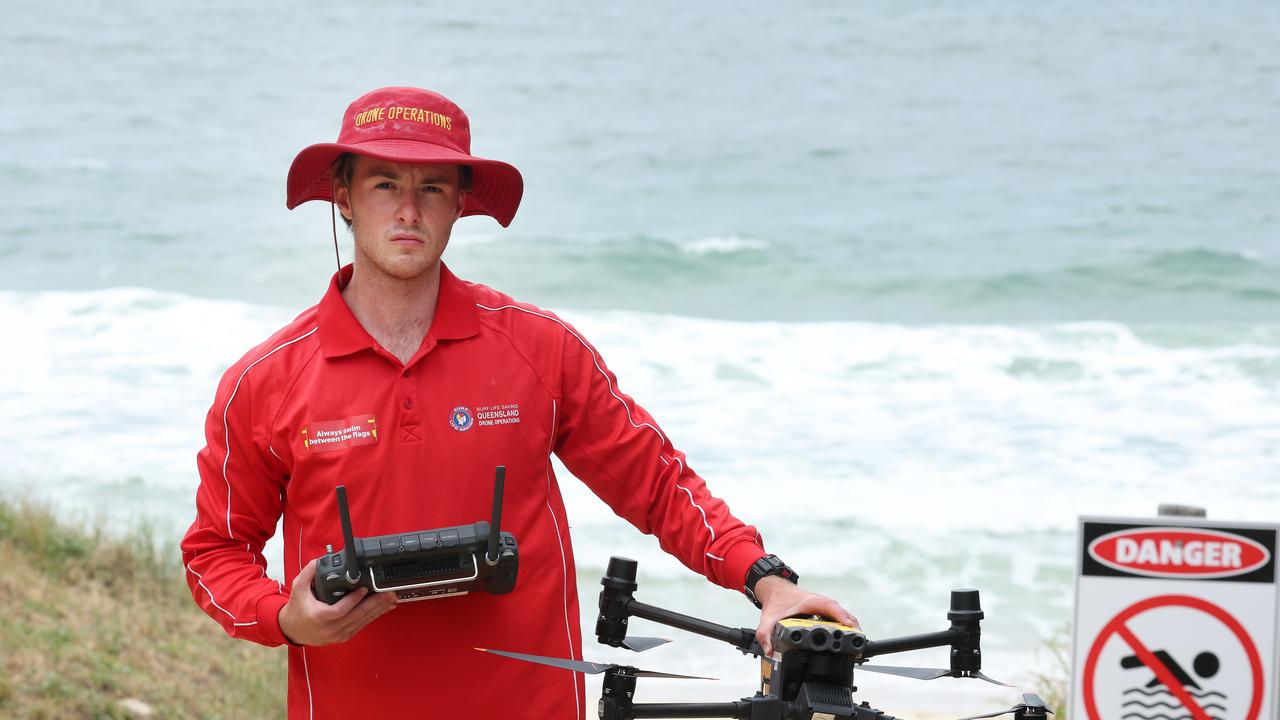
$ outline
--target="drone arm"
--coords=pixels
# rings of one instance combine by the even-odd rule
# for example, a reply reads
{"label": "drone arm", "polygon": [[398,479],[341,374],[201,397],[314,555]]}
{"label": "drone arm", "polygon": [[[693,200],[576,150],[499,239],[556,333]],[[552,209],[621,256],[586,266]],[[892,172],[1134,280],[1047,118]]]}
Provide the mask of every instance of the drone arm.
{"label": "drone arm", "polygon": [[863,660],[878,655],[932,647],[947,646],[951,647],[949,676],[954,677],[976,677],[1004,685],[981,674],[980,623],[984,616],[980,603],[979,591],[972,589],[958,589],[951,592],[951,606],[947,616],[952,625],[947,631],[878,641],[868,641],[862,656]]}
{"label": "drone arm", "polygon": [[615,647],[624,646],[629,616],[639,617],[729,643],[745,653],[762,656],[763,652],[751,629],[731,628],[636,601],[633,594],[637,588],[635,580],[637,563],[631,559],[614,556],[610,560],[601,582],[603,587],[599,599],[599,614],[596,627],[597,638],[601,643]]}
{"label": "drone arm", "polygon": [[[658,703],[632,704],[632,718],[733,718],[739,720],[755,720],[754,705],[748,698],[742,701],[719,703]],[[776,701],[772,704],[778,704],[777,698],[769,698]],[[769,715],[761,715],[763,719]]]}
{"label": "drone arm", "polygon": [[952,628],[944,631],[879,640],[867,640],[865,649],[862,654],[862,658],[866,659],[879,655],[904,652],[913,650],[936,647],[951,646],[958,643],[963,639],[959,630]]}
{"label": "drone arm", "polygon": [[626,614],[645,619],[728,643],[745,653],[759,656],[764,653],[755,638],[754,630],[743,628],[732,628],[647,604],[631,599],[626,606]]}

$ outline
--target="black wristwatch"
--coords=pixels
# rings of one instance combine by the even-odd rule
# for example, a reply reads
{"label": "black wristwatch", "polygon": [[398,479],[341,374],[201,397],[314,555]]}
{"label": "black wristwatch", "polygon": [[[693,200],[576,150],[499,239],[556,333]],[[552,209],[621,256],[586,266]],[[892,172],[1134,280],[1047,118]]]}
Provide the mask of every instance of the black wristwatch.
{"label": "black wristwatch", "polygon": [[775,555],[769,554],[759,559],[749,568],[743,590],[745,594],[757,608],[762,608],[762,604],[757,598],[754,592],[755,585],[765,576],[778,576],[794,584],[798,584],[798,574]]}

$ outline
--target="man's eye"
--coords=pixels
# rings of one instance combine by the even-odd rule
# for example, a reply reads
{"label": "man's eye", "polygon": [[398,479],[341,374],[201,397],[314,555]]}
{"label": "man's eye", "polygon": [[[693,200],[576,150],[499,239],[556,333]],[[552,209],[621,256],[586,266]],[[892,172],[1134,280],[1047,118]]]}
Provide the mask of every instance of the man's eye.
{"label": "man's eye", "polygon": [[394,189],[394,184],[388,181],[384,181],[375,185],[375,189]]}
{"label": "man's eye", "polygon": [[444,191],[438,186],[431,185],[423,187],[423,191],[427,193],[438,193]]}

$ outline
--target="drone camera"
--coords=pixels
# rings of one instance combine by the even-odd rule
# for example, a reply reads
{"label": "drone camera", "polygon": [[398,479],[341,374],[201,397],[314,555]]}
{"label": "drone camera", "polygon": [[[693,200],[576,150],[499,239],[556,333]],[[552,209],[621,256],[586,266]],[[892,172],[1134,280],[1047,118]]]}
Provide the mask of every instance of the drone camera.
{"label": "drone camera", "polygon": [[787,618],[775,624],[772,640],[772,644],[776,651],[784,654],[792,650],[825,653],[858,657],[865,644],[865,637],[855,628],[833,621],[811,618]]}
{"label": "drone camera", "polygon": [[828,634],[820,628],[818,628],[813,630],[810,636],[811,646],[816,650],[821,650],[825,648],[828,638]]}
{"label": "drone camera", "polygon": [[821,707],[838,717],[849,717],[843,710],[852,707],[851,684],[853,669],[865,645],[865,636],[854,627],[816,617],[803,618],[788,618],[777,621],[770,640],[775,654],[761,663],[761,692],[788,702],[798,702],[815,710]]}

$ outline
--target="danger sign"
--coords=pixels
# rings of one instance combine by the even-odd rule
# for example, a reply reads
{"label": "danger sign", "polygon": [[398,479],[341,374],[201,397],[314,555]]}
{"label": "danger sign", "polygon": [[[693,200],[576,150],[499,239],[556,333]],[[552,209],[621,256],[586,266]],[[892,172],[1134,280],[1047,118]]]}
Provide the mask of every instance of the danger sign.
{"label": "danger sign", "polygon": [[1211,524],[1195,520],[1162,518],[1160,526],[1124,520],[1084,519],[1081,524],[1077,582],[1072,717],[1093,720],[1147,720],[1158,717],[1203,720],[1260,720],[1273,717],[1276,710],[1277,589],[1275,579],[1276,526]]}
{"label": "danger sign", "polygon": [[1262,544],[1243,536],[1211,530],[1164,527],[1136,529],[1126,529],[1106,534],[1092,541],[1088,549],[1089,555],[1097,561],[1114,569],[1134,574],[1155,577],[1177,577],[1222,578],[1243,575],[1265,566],[1271,554]]}

